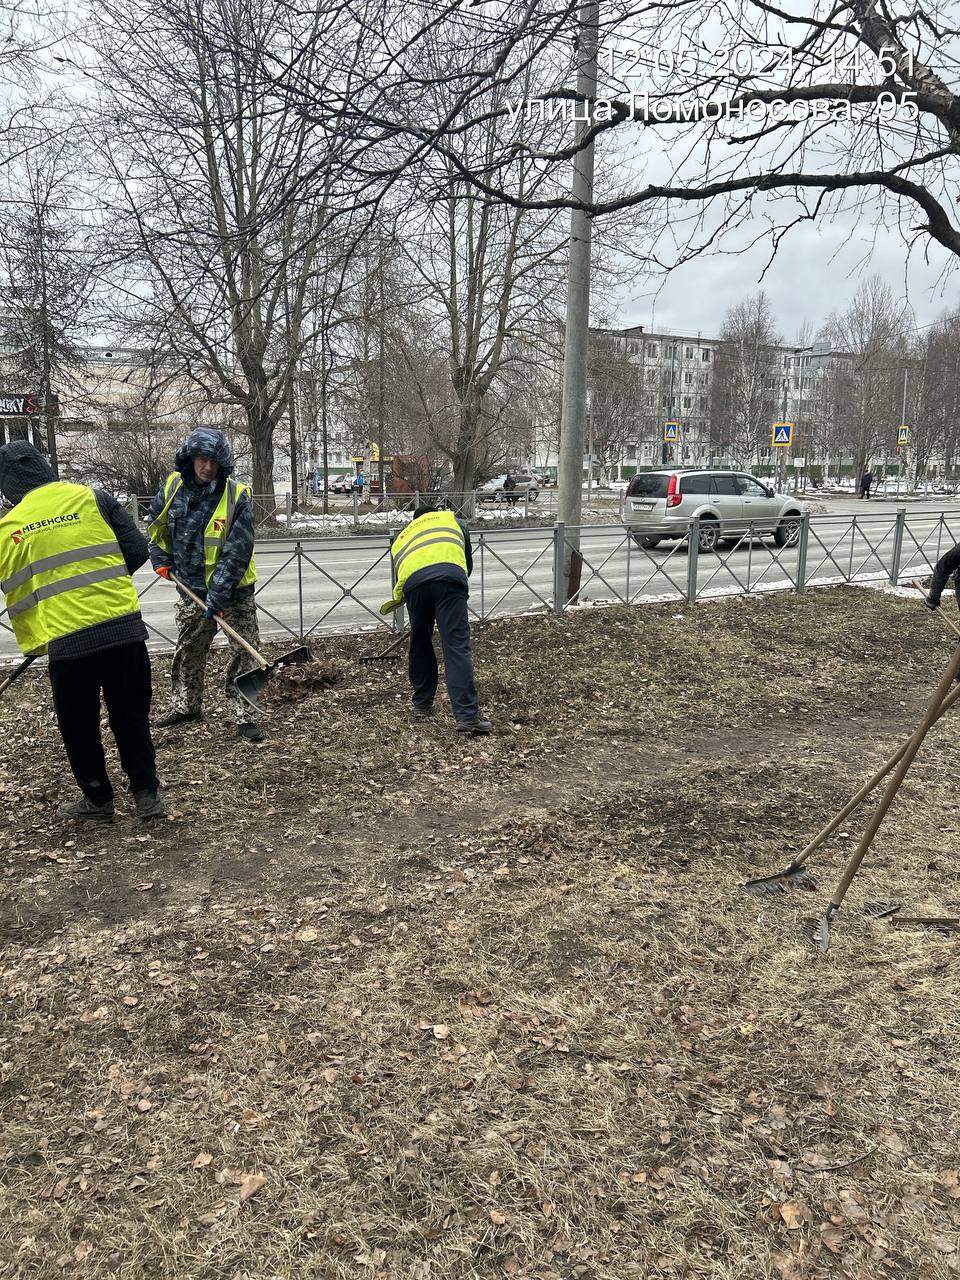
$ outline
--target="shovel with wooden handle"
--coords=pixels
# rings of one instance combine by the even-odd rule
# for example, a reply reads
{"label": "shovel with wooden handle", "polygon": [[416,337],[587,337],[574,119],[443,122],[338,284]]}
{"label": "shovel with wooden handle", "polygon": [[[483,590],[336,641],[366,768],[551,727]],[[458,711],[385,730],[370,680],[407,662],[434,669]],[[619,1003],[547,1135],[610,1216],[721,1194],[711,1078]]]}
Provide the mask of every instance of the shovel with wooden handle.
{"label": "shovel with wooden handle", "polygon": [[[283,668],[289,665],[303,664],[314,661],[314,656],[308,647],[301,646],[281,656],[271,663],[222,618],[215,615],[214,619],[226,635],[242,647],[257,663],[256,667],[236,677],[232,682],[237,692],[254,710],[258,710],[257,697],[261,689]],[[203,611],[207,607],[205,602],[170,572],[169,579]]]}

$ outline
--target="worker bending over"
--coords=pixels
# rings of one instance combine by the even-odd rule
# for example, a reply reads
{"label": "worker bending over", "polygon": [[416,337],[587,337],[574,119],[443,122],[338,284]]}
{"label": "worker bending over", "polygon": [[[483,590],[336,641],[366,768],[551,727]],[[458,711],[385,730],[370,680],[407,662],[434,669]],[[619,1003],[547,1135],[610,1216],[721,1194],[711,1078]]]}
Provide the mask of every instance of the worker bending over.
{"label": "worker bending over", "polygon": [[113,821],[114,793],[106,768],[100,728],[100,699],[102,693],[122,767],[128,779],[138,816],[144,820],[163,817],[150,730],[151,670],[145,642],[147,636],[131,574],[148,559],[147,543],[129,514],[111,496],[79,484],[58,481],[42,455],[25,440],[0,446],[0,492],[13,509],[0,516],[0,581],[15,637],[24,655],[47,655],[54,707],[67,756],[82,797],[59,807],[60,816],[101,823]]}
{"label": "worker bending over", "polygon": [[380,607],[382,615],[404,605],[408,609],[410,629],[409,677],[413,690],[413,715],[422,718],[431,716],[438,683],[438,666],[432,638],[435,623],[442,643],[446,685],[458,732],[488,735],[493,728],[490,721],[480,717],[471,651],[468,611],[468,579],[473,567],[470,530],[450,512],[418,507],[411,522],[395,538],[391,547],[396,583],[392,599]]}

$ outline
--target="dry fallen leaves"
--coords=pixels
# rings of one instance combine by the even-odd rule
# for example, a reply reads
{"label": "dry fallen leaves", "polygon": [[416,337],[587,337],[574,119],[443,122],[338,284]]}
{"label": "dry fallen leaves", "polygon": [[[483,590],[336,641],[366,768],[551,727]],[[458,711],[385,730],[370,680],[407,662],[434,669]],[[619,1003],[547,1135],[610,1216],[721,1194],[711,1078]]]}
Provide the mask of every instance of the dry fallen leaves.
{"label": "dry fallen leaves", "polygon": [[773,1206],[780,1218],[789,1230],[799,1230],[806,1223],[811,1221],[812,1216],[807,1205],[801,1201],[786,1201]]}
{"label": "dry fallen leaves", "polygon": [[259,1174],[246,1174],[241,1178],[239,1198],[240,1203],[244,1203],[263,1188],[267,1183],[267,1178]]}
{"label": "dry fallen leaves", "polygon": [[213,1157],[211,1153],[205,1152],[199,1152],[193,1162],[193,1169],[204,1169],[212,1163]]}

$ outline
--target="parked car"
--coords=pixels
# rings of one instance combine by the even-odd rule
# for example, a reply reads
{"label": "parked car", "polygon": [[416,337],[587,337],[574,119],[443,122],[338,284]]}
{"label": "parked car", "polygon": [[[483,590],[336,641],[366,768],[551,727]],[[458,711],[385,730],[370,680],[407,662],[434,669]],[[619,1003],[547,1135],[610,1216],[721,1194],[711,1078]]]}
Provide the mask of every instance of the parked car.
{"label": "parked car", "polygon": [[506,473],[489,480],[478,488],[478,498],[480,502],[504,502],[512,503],[523,500],[525,495],[530,502],[536,502],[539,495],[540,483],[534,476],[522,472],[513,474],[514,485],[513,489],[505,489]]}
{"label": "parked car", "polygon": [[331,481],[330,486],[331,493],[344,494],[351,493],[355,486],[355,477],[351,474],[338,476]]}
{"label": "parked car", "polygon": [[638,544],[645,548],[655,548],[662,539],[677,539],[686,535],[691,518],[700,517],[698,548],[704,552],[714,551],[725,538],[743,535],[752,527],[757,535],[772,536],[778,547],[793,545],[799,540],[801,518],[806,508],[793,496],[779,493],[752,475],[735,471],[662,469],[637,474],[630,482],[624,498],[624,523]]}

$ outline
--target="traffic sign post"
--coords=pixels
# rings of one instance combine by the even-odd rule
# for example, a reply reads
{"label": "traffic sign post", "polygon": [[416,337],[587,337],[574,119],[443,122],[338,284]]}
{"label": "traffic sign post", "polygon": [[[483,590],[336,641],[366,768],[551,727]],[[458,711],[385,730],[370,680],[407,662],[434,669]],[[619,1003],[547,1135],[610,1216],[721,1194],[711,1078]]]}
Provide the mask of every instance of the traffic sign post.
{"label": "traffic sign post", "polygon": [[897,447],[909,445],[910,431],[910,427],[906,425],[900,425],[897,430]]}
{"label": "traffic sign post", "polygon": [[675,443],[680,440],[681,424],[676,421],[664,422],[663,429],[663,443]]}

